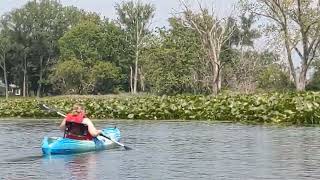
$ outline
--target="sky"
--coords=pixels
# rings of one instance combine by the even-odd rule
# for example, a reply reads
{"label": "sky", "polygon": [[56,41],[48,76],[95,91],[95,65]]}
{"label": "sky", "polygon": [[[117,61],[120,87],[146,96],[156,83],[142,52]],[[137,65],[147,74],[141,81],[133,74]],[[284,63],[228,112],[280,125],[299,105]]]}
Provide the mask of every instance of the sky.
{"label": "sky", "polygon": [[[64,5],[71,5],[89,11],[95,12],[101,15],[111,19],[116,19],[116,15],[114,6],[117,2],[120,3],[120,0],[59,0]],[[156,14],[151,25],[160,27],[168,25],[167,20],[173,14],[181,10],[179,0],[143,0],[141,1],[154,4],[156,8]],[[210,8],[213,3],[216,14],[221,17],[230,16],[228,15],[234,14],[234,6],[238,0],[199,0],[203,5],[207,5]],[[11,11],[13,9],[22,7],[25,3],[30,0],[0,0],[0,15],[7,12]],[[195,8],[197,4],[195,0],[186,1]]]}

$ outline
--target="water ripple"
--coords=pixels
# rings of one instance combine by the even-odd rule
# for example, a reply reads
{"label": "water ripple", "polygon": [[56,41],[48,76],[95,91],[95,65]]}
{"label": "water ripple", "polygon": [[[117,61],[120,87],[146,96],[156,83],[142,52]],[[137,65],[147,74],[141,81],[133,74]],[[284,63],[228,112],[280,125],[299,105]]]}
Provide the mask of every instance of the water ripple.
{"label": "water ripple", "polygon": [[43,136],[56,136],[61,135],[57,127],[58,121],[42,121],[20,121],[0,122],[0,160],[0,177],[6,179],[108,179],[232,179],[291,179],[320,179],[318,171],[320,167],[320,156],[318,152],[320,145],[318,140],[319,134],[319,128],[300,128],[290,127],[286,128],[255,126],[248,126],[233,124],[216,124],[208,122],[124,121],[100,121],[96,123],[99,128],[117,125],[122,132],[122,143],[134,149],[130,151],[126,151],[122,148],[104,151],[64,156],[42,157],[40,146]]}

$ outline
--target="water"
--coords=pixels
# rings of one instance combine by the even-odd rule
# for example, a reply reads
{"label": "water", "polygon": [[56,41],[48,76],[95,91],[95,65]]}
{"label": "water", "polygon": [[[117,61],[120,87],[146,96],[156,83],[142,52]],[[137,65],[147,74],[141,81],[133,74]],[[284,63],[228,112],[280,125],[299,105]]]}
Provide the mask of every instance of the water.
{"label": "water", "polygon": [[134,149],[127,152],[121,148],[110,150],[73,155],[61,156],[42,157],[40,146],[41,141],[44,135],[54,136],[61,135],[57,127],[60,122],[52,120],[31,121],[27,120],[12,120],[10,121],[0,121],[0,179],[99,179],[212,179],[291,179],[320,179],[320,158],[319,151],[320,147],[319,134],[319,128],[295,127],[282,128],[278,127],[249,126],[234,124],[218,124],[207,122],[122,121],[102,121],[94,123],[100,128],[117,125],[122,132],[122,143]]}

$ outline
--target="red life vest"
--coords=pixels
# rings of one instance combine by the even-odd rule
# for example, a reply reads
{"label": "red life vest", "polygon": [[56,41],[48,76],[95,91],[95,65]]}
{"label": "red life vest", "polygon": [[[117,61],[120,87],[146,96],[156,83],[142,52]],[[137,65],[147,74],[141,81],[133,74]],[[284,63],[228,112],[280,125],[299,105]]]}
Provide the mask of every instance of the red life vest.
{"label": "red life vest", "polygon": [[65,133],[64,137],[66,138],[80,140],[92,140],[93,138],[90,134],[88,130],[88,126],[82,123],[85,117],[86,116],[82,113],[76,115],[72,114],[67,114],[66,119],[66,124]]}

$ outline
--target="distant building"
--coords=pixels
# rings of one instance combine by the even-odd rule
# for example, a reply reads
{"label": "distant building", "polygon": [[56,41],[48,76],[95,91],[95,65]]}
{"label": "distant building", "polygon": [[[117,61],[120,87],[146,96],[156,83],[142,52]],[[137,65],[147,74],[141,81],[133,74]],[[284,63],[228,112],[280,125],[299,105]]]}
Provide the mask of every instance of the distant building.
{"label": "distant building", "polygon": [[8,89],[9,95],[16,96],[21,96],[21,91],[20,87],[14,84],[9,84],[9,91]]}
{"label": "distant building", "polygon": [[[21,91],[20,87],[14,84],[9,84],[8,90],[8,94],[11,96],[21,96]],[[5,85],[1,80],[0,78],[0,96],[5,96],[5,92],[6,90]]]}

